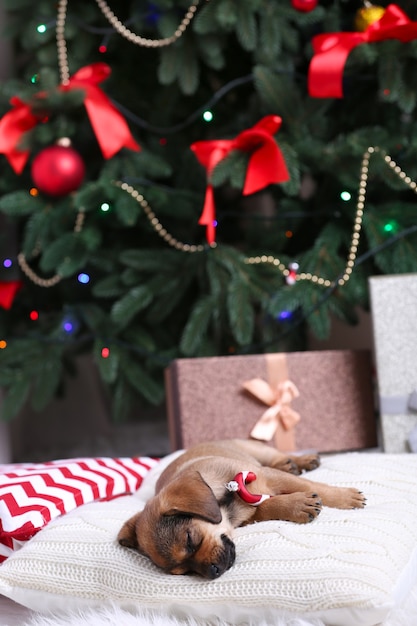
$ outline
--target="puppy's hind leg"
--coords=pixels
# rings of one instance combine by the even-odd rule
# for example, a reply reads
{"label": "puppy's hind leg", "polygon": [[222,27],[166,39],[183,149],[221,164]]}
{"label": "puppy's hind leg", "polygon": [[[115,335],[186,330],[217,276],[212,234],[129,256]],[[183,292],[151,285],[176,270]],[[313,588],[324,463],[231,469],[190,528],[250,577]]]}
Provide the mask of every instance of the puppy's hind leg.
{"label": "puppy's hind leg", "polygon": [[288,472],[297,475],[301,474],[304,471],[310,471],[320,466],[320,456],[317,454],[304,454],[302,455],[280,455],[283,457],[271,465],[273,468]]}

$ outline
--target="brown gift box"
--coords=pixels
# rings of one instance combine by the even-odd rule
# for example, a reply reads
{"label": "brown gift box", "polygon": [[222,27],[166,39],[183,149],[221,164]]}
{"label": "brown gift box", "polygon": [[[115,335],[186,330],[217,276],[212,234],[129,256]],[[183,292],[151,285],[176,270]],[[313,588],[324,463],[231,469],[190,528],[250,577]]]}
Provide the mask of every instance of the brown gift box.
{"label": "brown gift box", "polygon": [[[270,386],[270,390],[276,390],[278,383],[286,379],[297,388],[299,395],[286,404],[281,414],[297,421],[297,413],[300,419],[288,433],[281,425],[279,416],[272,420],[279,425],[275,433],[268,433],[272,444],[283,450],[313,450],[325,452],[370,448],[377,445],[376,426],[372,383],[370,350],[337,350],[200,358],[174,360],[165,371],[168,419],[172,450],[185,448],[203,441],[238,437],[249,438],[254,427],[270,406],[244,389],[243,384],[258,378],[256,385]],[[264,424],[268,431],[272,416]]]}

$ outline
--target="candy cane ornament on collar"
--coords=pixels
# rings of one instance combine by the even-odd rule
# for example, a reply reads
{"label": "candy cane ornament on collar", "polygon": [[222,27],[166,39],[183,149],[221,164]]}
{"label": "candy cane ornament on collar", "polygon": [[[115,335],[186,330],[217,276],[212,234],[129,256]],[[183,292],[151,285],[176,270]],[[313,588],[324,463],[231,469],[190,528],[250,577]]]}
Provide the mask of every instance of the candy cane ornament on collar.
{"label": "candy cane ornament on collar", "polygon": [[246,487],[246,484],[253,482],[256,478],[256,474],[249,471],[244,471],[237,473],[233,480],[228,482],[226,485],[226,489],[231,492],[236,492],[241,498],[245,502],[253,506],[257,506],[267,499],[268,499],[272,496],[265,494],[254,494],[249,492]]}

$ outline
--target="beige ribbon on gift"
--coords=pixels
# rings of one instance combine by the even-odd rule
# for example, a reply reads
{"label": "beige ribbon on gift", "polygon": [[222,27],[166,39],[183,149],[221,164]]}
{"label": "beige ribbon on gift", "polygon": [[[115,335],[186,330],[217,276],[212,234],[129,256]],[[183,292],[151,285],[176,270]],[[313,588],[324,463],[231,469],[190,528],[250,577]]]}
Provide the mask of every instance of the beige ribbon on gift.
{"label": "beige ribbon on gift", "polygon": [[277,448],[283,451],[296,451],[295,434],[295,426],[301,419],[299,414],[291,406],[292,400],[300,395],[295,383],[288,379],[285,355],[267,355],[267,361],[270,383],[258,377],[243,383],[243,388],[269,407],[262,415],[250,433],[251,438],[269,442],[274,437]]}

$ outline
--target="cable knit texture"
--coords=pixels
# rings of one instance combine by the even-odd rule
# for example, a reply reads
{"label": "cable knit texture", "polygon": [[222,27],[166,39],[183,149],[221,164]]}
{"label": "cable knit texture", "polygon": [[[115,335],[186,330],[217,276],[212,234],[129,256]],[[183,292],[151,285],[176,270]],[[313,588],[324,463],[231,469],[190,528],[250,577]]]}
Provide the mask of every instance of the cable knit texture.
{"label": "cable knit texture", "polygon": [[323,458],[321,467],[308,474],[312,479],[341,486],[355,486],[365,493],[368,501],[365,510],[338,510],[325,507],[317,520],[307,525],[278,521],[263,522],[236,530],[237,559],[235,565],[216,581],[206,581],[194,576],[174,576],[163,573],[144,557],[117,544],[116,537],[123,522],[142,507],[167,459],[149,473],[138,493],[111,501],[84,505],[52,522],[0,567],[0,593],[36,610],[58,610],[64,604],[67,609],[97,607],[112,602],[123,608],[165,609],[171,615],[187,615],[197,618],[210,619],[215,616],[236,624],[254,617],[272,622],[275,616],[283,612],[319,619],[334,626],[369,626],[383,622],[392,607],[401,602],[417,579],[417,454],[346,453]]}

